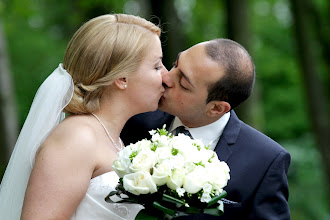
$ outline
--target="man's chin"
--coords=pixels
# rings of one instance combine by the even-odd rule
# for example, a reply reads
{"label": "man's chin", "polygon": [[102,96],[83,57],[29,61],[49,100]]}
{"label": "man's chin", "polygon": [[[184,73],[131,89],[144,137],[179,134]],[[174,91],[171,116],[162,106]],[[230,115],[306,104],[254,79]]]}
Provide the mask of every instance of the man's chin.
{"label": "man's chin", "polygon": [[162,97],[159,101],[158,105],[158,109],[162,111],[167,112],[166,103],[164,98]]}
{"label": "man's chin", "polygon": [[162,111],[163,111],[164,106],[164,102],[162,98],[161,98],[158,103],[158,109]]}

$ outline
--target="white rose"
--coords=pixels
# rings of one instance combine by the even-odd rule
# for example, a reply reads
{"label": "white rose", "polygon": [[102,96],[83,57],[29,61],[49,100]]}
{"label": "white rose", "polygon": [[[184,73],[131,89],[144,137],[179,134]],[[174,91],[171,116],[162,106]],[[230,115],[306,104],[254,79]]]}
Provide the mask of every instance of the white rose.
{"label": "white rose", "polygon": [[197,145],[200,149],[204,148],[205,150],[205,147],[203,143],[200,139],[193,139],[192,142],[197,148]]}
{"label": "white rose", "polygon": [[156,159],[155,153],[149,149],[145,149],[147,150],[141,150],[134,158],[131,165],[130,164],[130,169],[134,172],[135,172],[143,170],[147,172],[150,172],[150,169],[155,165]]}
{"label": "white rose", "polygon": [[230,170],[228,166],[225,162],[221,162],[218,160],[216,160],[211,163],[207,163],[205,167],[207,173],[210,178],[210,181],[215,189],[216,189],[220,192],[221,192],[223,188],[227,185],[227,183],[230,178],[230,173],[229,175]]}
{"label": "white rose", "polygon": [[155,152],[157,158],[157,162],[160,163],[164,160],[172,157],[172,152],[171,148],[167,147],[158,147]]}
{"label": "white rose", "polygon": [[130,156],[132,152],[132,148],[130,147],[133,145],[128,145],[128,146],[124,148],[120,151],[118,153],[118,159],[125,158],[129,158],[129,156]]}
{"label": "white rose", "polygon": [[152,193],[156,193],[157,189],[156,185],[152,179],[150,173],[143,171],[139,171],[139,172],[128,174],[123,177],[123,187],[129,192],[136,195]]}
{"label": "white rose", "polygon": [[196,193],[201,190],[204,184],[208,182],[208,176],[207,176],[205,168],[201,166],[196,166],[194,170],[186,175],[184,181],[183,188],[189,193],[195,194]]}
{"label": "white rose", "polygon": [[161,186],[167,183],[169,176],[171,172],[170,167],[163,163],[162,164],[158,164],[157,166],[153,168],[153,173],[152,177],[157,186]]}
{"label": "white rose", "polygon": [[127,146],[122,150],[119,152],[119,156],[122,151],[123,153],[123,154],[126,154],[126,152],[125,153],[123,151],[126,151],[131,153],[134,151],[137,151],[138,150],[138,146],[136,144],[132,144],[131,142],[131,144]]}
{"label": "white rose", "polygon": [[190,137],[180,133],[180,134],[177,135],[179,136],[174,136],[172,140],[172,144],[179,147],[181,146],[190,145],[188,146],[192,145],[193,141]]}
{"label": "white rose", "polygon": [[185,174],[184,170],[180,169],[174,169],[171,173],[170,178],[168,178],[168,180],[167,185],[170,189],[175,190],[182,187],[184,180]]}
{"label": "white rose", "polygon": [[203,148],[200,149],[199,154],[199,161],[202,161],[203,164],[210,163],[208,162],[212,160],[209,159],[213,158],[212,159],[216,156],[216,154],[214,151],[210,150],[208,150],[203,147]]}
{"label": "white rose", "polygon": [[184,158],[181,154],[176,154],[178,155],[173,156],[167,161],[165,162],[167,162],[169,167],[173,170],[174,169],[182,169],[184,167],[185,163]]}
{"label": "white rose", "polygon": [[157,132],[156,134],[152,136],[152,139],[151,137],[152,142],[157,143],[157,146],[160,147],[169,147],[171,142],[171,140],[168,136],[164,135],[159,135]]}
{"label": "white rose", "polygon": [[193,171],[196,167],[196,166],[193,162],[189,161],[187,162],[186,162],[184,166],[187,174],[188,173],[189,173]]}
{"label": "white rose", "polygon": [[125,147],[124,149],[119,152],[118,153],[118,159],[114,161],[112,167],[116,172],[118,175],[118,176],[122,177],[126,174],[131,173],[130,168],[129,168],[131,164],[130,156],[132,152],[131,148],[129,147]]}
{"label": "white rose", "polygon": [[[174,182],[178,182],[175,180],[169,180],[170,176],[173,175],[172,170],[183,170],[184,166],[184,159],[182,155],[178,154],[179,155],[173,156],[171,154],[171,157],[167,159],[165,159],[160,163],[156,165],[157,166],[153,168],[153,178],[156,183],[158,186],[163,185],[169,181]],[[174,174],[177,175],[179,174]],[[163,182],[166,181],[165,183]]]}
{"label": "white rose", "polygon": [[211,150],[209,150],[213,152],[213,155],[212,153],[210,160],[209,158],[209,162],[213,163],[215,161],[219,161],[218,156],[216,153],[217,152],[215,152]]}
{"label": "white rose", "polygon": [[124,158],[120,159],[122,160],[115,160],[113,163],[112,167],[119,177],[122,177],[127,174],[131,172],[130,171],[129,167],[131,163],[130,164],[130,159]]}
{"label": "white rose", "polygon": [[137,151],[147,150],[150,149],[151,145],[152,144],[150,140],[144,139],[139,141],[135,144],[137,147]]}
{"label": "white rose", "polygon": [[178,153],[182,155],[184,158],[185,162],[192,161],[196,163],[199,157],[199,152],[196,146],[192,145],[193,143],[192,139],[189,138],[189,137],[182,134],[178,134],[180,135],[174,137],[173,140],[173,147],[178,150]]}

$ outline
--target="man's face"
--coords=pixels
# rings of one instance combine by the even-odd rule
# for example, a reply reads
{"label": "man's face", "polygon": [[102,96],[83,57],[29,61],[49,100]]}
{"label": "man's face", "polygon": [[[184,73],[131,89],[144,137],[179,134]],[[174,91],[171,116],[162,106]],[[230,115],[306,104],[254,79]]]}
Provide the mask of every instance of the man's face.
{"label": "man's face", "polygon": [[205,49],[205,42],[196,45],[179,54],[177,59],[172,69],[168,72],[162,75],[163,83],[166,84],[165,88],[165,92],[159,103],[159,109],[176,116],[187,126],[192,127],[198,127],[206,117],[207,104],[206,101],[208,94],[208,86],[211,85],[220,79],[222,72],[220,67],[217,63],[207,56]]}

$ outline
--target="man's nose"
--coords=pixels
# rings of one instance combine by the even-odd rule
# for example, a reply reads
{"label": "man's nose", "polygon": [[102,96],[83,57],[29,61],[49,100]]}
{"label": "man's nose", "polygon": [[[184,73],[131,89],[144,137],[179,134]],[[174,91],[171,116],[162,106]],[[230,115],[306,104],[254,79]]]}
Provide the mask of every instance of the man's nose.
{"label": "man's nose", "polygon": [[173,82],[171,76],[171,71],[167,71],[166,73],[162,74],[162,80],[164,87],[172,87],[174,83]]}

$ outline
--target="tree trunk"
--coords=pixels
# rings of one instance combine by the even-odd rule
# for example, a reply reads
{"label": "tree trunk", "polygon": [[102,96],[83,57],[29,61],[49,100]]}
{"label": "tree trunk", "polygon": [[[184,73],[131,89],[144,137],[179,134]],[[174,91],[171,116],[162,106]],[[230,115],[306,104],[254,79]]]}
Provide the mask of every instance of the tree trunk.
{"label": "tree trunk", "polygon": [[[173,0],[157,0],[159,1],[150,0],[151,10],[152,10],[151,14],[155,15],[161,21],[159,21],[163,31],[161,38],[162,42],[163,50],[163,62],[165,66],[170,70],[173,64],[176,59],[178,53],[186,49],[187,49],[183,39],[182,27],[182,23],[179,19],[177,15],[177,11],[175,8]],[[188,45],[191,46],[193,45]]]}
{"label": "tree trunk", "polygon": [[16,111],[15,101],[14,97],[12,80],[8,64],[8,56],[6,52],[6,47],[4,35],[2,27],[2,23],[0,21],[0,101],[1,105],[0,112],[0,157],[1,165],[5,166],[8,162],[16,141],[18,132],[18,126]]}
{"label": "tree trunk", "polygon": [[306,4],[305,0],[290,0],[294,20],[294,24],[297,46],[297,50],[303,81],[305,87],[307,102],[309,116],[316,140],[317,144],[316,145],[321,155],[327,182],[328,198],[330,198],[330,156],[329,125],[329,117],[327,109],[327,100],[324,93],[317,69],[317,61],[318,59],[315,54],[312,44],[313,40],[309,33],[311,27],[309,21],[311,20],[307,15],[306,10]]}
{"label": "tree trunk", "polygon": [[[314,2],[307,1],[307,3],[305,0],[306,7],[304,8],[308,10],[308,15],[312,23],[310,24],[312,27],[316,27],[318,28],[314,28],[317,40],[321,46],[320,48],[321,52],[322,60],[326,69],[325,72],[330,73],[330,42],[329,38],[330,34],[330,13],[327,13],[326,16],[322,16],[316,7]],[[328,90],[327,94],[329,95],[330,84],[330,74],[327,74],[326,77],[326,82],[325,86]],[[330,11],[330,4],[328,1],[327,7],[327,11]],[[321,28],[324,27],[326,28]]]}
{"label": "tree trunk", "polygon": [[[244,46],[247,51],[248,51],[253,58],[253,56],[250,52],[250,39],[249,20],[248,13],[249,15],[248,6],[248,1],[232,0],[225,0],[226,9],[227,15],[227,34],[228,38],[237,42]],[[254,90],[250,98],[238,107],[235,111],[239,115],[240,119],[254,127],[262,131],[263,123],[264,119],[262,109],[260,105],[260,94],[258,87],[258,83],[256,82]]]}

